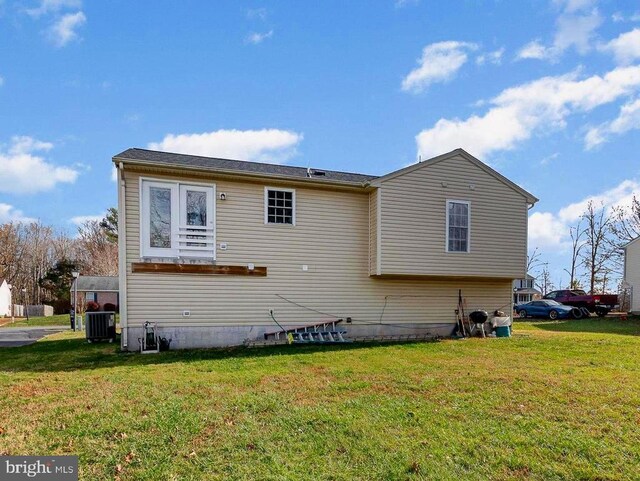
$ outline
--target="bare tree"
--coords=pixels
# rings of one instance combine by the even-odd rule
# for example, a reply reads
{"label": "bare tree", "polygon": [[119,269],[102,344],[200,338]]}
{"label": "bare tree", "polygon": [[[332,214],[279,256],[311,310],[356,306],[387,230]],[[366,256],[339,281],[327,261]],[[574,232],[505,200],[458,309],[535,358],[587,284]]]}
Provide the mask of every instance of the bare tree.
{"label": "bare tree", "polygon": [[554,289],[555,287],[552,281],[551,274],[548,268],[548,263],[543,263],[543,268],[536,278],[536,285],[539,290],[545,295]]}
{"label": "bare tree", "polygon": [[19,223],[7,223],[0,226],[0,276],[6,279],[8,283],[15,284],[20,274],[20,268],[23,264],[23,261],[27,251],[26,240],[25,242],[26,233],[23,225]]}
{"label": "bare tree", "polygon": [[527,257],[526,273],[528,273],[542,265],[541,257],[541,253],[539,251],[537,246]]}
{"label": "bare tree", "polygon": [[614,271],[611,266],[614,258],[617,255],[615,247],[612,243],[610,238],[611,226],[614,221],[613,217],[607,213],[603,205],[596,206],[593,201],[590,201],[585,212],[581,218],[585,221],[585,243],[584,248],[581,253],[582,264],[587,270],[589,289],[591,294],[595,294],[599,287],[606,288],[606,283],[611,280],[611,275]]}
{"label": "bare tree", "polygon": [[611,231],[621,244],[625,244],[638,237],[640,237],[640,199],[634,196],[629,206],[617,206],[613,208],[613,214],[612,212],[613,221],[611,224]]}
{"label": "bare tree", "polygon": [[85,275],[103,275],[114,276],[118,274],[118,246],[110,239],[105,230],[98,221],[87,221],[79,227],[78,232],[79,235],[78,242],[80,248],[76,260],[83,267],[82,270]]}
{"label": "bare tree", "polygon": [[564,269],[564,271],[568,273],[570,277],[569,286],[570,289],[576,289],[575,284],[577,283],[576,274],[576,270],[580,262],[580,253],[585,245],[585,242],[583,238],[585,234],[585,229],[581,227],[582,221],[580,218],[576,226],[569,228],[570,233],[572,249],[570,269]]}

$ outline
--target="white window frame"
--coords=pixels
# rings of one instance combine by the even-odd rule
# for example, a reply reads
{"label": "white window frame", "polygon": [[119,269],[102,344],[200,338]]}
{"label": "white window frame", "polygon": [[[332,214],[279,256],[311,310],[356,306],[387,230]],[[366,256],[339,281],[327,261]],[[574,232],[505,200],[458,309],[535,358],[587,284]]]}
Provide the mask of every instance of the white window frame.
{"label": "white window frame", "polygon": [[[88,291],[86,292],[85,293],[85,301],[88,302],[97,302],[97,292],[92,291]],[[88,295],[91,294],[91,299],[88,298]]]}
{"label": "white window frame", "polygon": [[[447,199],[446,201],[445,216],[446,220],[445,243],[445,252],[449,253],[458,254],[463,254],[471,252],[471,201],[452,199]],[[466,204],[468,213],[467,240],[467,251],[455,251],[449,250],[449,210],[450,204]]]}
{"label": "white window frame", "polygon": [[[264,189],[264,225],[287,226],[296,226],[296,189],[277,187],[273,187],[265,186]],[[268,222],[268,191],[273,191],[292,192],[292,224],[280,223],[272,223]]]}
{"label": "white window frame", "polygon": [[[140,258],[196,258],[212,260],[216,260],[216,184],[193,182],[182,182],[144,177],[140,177],[139,182],[140,242]],[[179,248],[179,231],[181,227],[187,227],[183,208],[186,204],[186,190],[203,191],[211,194],[207,206],[211,213],[211,220],[207,222],[213,231],[212,243],[213,247],[212,252],[204,254],[195,252],[189,252],[189,247]],[[150,187],[171,188],[171,248],[150,248],[150,215],[148,209],[150,198],[149,191]],[[181,251],[187,251],[185,256]]]}

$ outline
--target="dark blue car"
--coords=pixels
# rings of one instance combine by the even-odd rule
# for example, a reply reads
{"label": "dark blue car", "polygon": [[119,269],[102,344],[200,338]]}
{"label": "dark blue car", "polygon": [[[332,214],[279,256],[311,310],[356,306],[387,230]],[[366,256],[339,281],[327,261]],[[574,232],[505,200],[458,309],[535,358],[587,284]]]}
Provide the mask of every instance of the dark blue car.
{"label": "dark blue car", "polygon": [[542,299],[544,300],[537,300],[515,306],[515,310],[518,314],[520,318],[535,317],[535,318],[564,319],[572,316],[573,307],[564,305],[552,300]]}

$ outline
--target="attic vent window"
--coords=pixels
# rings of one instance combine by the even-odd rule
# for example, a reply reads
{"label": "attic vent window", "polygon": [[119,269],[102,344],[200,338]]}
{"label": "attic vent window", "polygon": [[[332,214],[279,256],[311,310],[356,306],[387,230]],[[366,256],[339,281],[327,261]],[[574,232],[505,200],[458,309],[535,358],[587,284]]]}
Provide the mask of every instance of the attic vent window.
{"label": "attic vent window", "polygon": [[265,190],[265,224],[282,224],[295,225],[295,190],[291,189],[276,189],[267,187]]}

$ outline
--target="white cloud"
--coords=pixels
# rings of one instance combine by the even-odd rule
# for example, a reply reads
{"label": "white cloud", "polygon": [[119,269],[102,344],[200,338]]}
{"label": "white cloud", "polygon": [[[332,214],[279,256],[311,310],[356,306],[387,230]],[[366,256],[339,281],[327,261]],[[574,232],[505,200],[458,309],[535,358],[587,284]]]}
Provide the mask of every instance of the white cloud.
{"label": "white cloud", "polygon": [[252,44],[256,45],[261,43],[265,40],[271,38],[273,35],[273,30],[269,30],[268,32],[263,33],[253,32],[245,38],[245,43]]}
{"label": "white cloud", "polygon": [[0,78],[0,87],[4,85],[4,79],[1,75]]}
{"label": "white cloud", "polygon": [[603,21],[601,16],[592,0],[562,0],[553,2],[562,10],[556,21],[556,28],[552,45],[544,46],[539,40],[535,40],[522,47],[516,56],[517,59],[545,59],[556,61],[560,55],[570,48],[574,48],[579,53],[583,55],[591,50],[596,31]]}
{"label": "white cloud", "polygon": [[640,195],[640,182],[633,180],[624,180],[618,185],[602,193],[589,196],[579,201],[566,206],[559,210],[557,216],[562,222],[569,223],[577,221],[586,210],[589,202],[593,202],[596,205],[602,205],[610,211],[614,207],[631,205],[633,197]]}
{"label": "white cloud", "polygon": [[415,93],[423,92],[430,84],[438,82],[445,82],[451,79],[463,65],[467,62],[468,58],[467,52],[475,50],[479,47],[474,43],[454,41],[445,41],[431,44],[424,47],[421,58],[418,61],[419,66],[408,74],[402,81],[402,90]]}
{"label": "white cloud", "polygon": [[112,166],[111,175],[111,181],[113,182],[117,182],[118,174],[117,168],[115,166]]}
{"label": "white cloud", "polygon": [[529,246],[542,248],[545,247],[558,247],[563,245],[566,240],[567,230],[567,226],[557,218],[554,214],[547,212],[535,212],[529,216],[528,228]]}
{"label": "white cloud", "polygon": [[55,13],[63,9],[69,8],[73,8],[75,9],[80,8],[82,4],[82,0],[41,0],[39,5],[37,7],[24,10],[27,14],[33,17],[39,17],[46,14],[51,13]]}
{"label": "white cloud", "polygon": [[628,65],[640,57],[640,28],[636,28],[620,35],[618,37],[599,47],[599,50],[612,53],[619,64]]}
{"label": "white cloud", "polygon": [[561,15],[557,21],[557,31],[555,35],[551,54],[558,55],[573,46],[579,53],[584,55],[591,50],[591,44],[596,30],[602,23],[602,18],[597,10],[595,9],[590,12],[585,14],[569,15]]}
{"label": "white cloud", "polygon": [[575,224],[585,212],[590,201],[597,206],[603,205],[609,213],[614,207],[621,206],[628,207],[631,203],[634,196],[640,197],[640,182],[633,180],[625,180],[616,186],[602,193],[589,196],[577,202],[568,205],[560,209],[556,213],[546,212],[535,212],[529,216],[529,243],[530,247],[551,248],[562,250],[569,247],[569,228]]}
{"label": "white cloud", "polygon": [[614,12],[611,16],[611,20],[615,23],[617,23],[625,21],[625,19],[624,15],[620,12]]}
{"label": "white cloud", "polygon": [[611,16],[611,18],[614,23],[627,22],[636,22],[640,21],[640,12],[637,12],[626,16],[621,12],[614,12]]}
{"label": "white cloud", "polygon": [[50,151],[53,146],[51,143],[39,141],[27,136],[16,136],[11,139],[11,143],[8,149],[0,148],[0,192],[9,193],[33,193],[52,189],[59,183],[74,183],[78,175],[78,171],[70,167],[61,167],[48,162],[34,152]]}
{"label": "white cloud", "polygon": [[52,25],[48,31],[48,37],[56,47],[63,47],[72,41],[77,40],[80,38],[76,30],[86,23],[86,17],[83,12],[79,11],[75,13],[66,14],[61,17]]}
{"label": "white cloud", "polygon": [[396,8],[401,8],[412,5],[417,5],[419,2],[419,0],[395,0],[394,4]]}
{"label": "white cloud", "polygon": [[29,223],[37,221],[36,219],[24,216],[23,212],[17,209],[13,206],[5,203],[0,203],[0,223],[15,222]]}
{"label": "white cloud", "polygon": [[149,149],[196,155],[256,161],[282,163],[296,155],[296,147],[303,140],[303,135],[295,132],[276,129],[248,130],[222,130],[197,134],[169,134],[160,142],[153,142],[147,145]]}
{"label": "white cloud", "polygon": [[476,57],[476,65],[482,65],[486,63],[489,63],[497,65],[501,64],[502,58],[505,51],[505,47],[489,52],[481,54]]}
{"label": "white cloud", "polygon": [[75,216],[70,219],[69,222],[74,224],[78,226],[81,226],[87,222],[98,222],[105,218],[106,213],[97,215],[85,215]]}
{"label": "white cloud", "polygon": [[631,95],[640,89],[640,65],[630,67],[619,67],[602,76],[596,75],[581,80],[577,72],[555,77],[546,77],[507,89],[488,102],[491,106],[487,112],[482,115],[473,115],[465,119],[439,119],[434,126],[419,133],[416,138],[419,153],[426,158],[461,147],[466,149],[476,156],[482,157],[497,151],[514,149],[517,145],[537,133],[543,133],[564,128],[569,115],[579,112],[585,112],[601,105],[609,103],[623,96]]}
{"label": "white cloud", "polygon": [[546,58],[550,54],[546,51],[548,50],[539,40],[535,40],[530,42],[521,48],[518,52],[516,57],[519,59],[542,59]]}
{"label": "white cloud", "polygon": [[640,98],[627,103],[621,107],[618,117],[610,122],[606,122],[596,127],[590,128],[585,137],[585,146],[587,150],[591,149],[607,141],[611,135],[621,135],[631,130],[635,130],[640,129]]}
{"label": "white cloud", "polygon": [[560,153],[556,152],[552,154],[547,156],[540,160],[539,165],[544,166],[549,165],[551,162],[559,157],[559,154]]}
{"label": "white cloud", "polygon": [[248,9],[246,14],[248,19],[253,20],[255,19],[263,21],[267,19],[268,12],[266,8],[257,8],[253,9]]}

